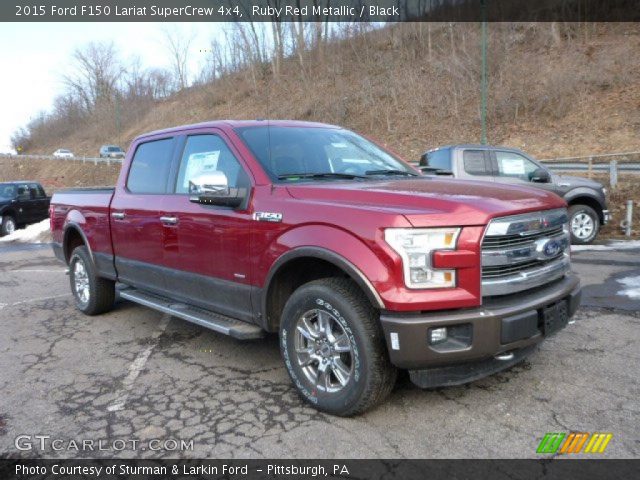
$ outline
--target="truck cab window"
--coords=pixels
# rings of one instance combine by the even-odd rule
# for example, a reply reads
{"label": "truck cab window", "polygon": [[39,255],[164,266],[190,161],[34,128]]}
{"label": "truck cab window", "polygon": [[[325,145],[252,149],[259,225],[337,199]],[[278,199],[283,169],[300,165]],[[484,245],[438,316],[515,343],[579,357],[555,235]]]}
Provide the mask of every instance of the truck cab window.
{"label": "truck cab window", "polygon": [[18,199],[23,200],[29,200],[31,197],[29,189],[27,185],[22,185],[18,186]]}
{"label": "truck cab window", "polygon": [[491,175],[491,172],[486,160],[485,152],[482,150],[463,150],[463,159],[464,169],[467,174],[482,176]]}
{"label": "truck cab window", "polygon": [[127,181],[127,188],[133,193],[150,194],[165,193],[169,174],[174,142],[174,138],[168,138],[147,142],[139,145],[133,158]]}
{"label": "truck cab window", "polygon": [[517,153],[504,151],[495,151],[498,168],[498,175],[502,177],[507,177],[518,178],[525,181],[530,181],[531,174],[540,167],[529,159]]}
{"label": "truck cab window", "polygon": [[184,194],[189,192],[189,181],[200,175],[216,171],[224,173],[227,179],[229,188],[243,188],[249,186],[249,178],[239,162],[223,140],[218,135],[208,134],[188,136],[181,161],[175,189],[175,193]]}

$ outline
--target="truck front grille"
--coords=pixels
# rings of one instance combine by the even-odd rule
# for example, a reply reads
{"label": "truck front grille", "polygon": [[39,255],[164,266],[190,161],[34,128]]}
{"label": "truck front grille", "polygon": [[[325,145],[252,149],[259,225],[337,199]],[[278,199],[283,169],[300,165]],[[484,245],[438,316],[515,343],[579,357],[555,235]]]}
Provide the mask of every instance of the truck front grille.
{"label": "truck front grille", "polygon": [[541,286],[564,276],[569,269],[569,245],[568,218],[566,209],[559,209],[493,219],[488,226],[482,244],[482,296],[494,296],[511,294]]}

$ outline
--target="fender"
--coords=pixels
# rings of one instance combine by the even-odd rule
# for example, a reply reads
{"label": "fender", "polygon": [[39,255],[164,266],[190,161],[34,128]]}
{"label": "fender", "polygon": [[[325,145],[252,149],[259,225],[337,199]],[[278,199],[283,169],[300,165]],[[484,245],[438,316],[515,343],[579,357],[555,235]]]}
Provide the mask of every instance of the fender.
{"label": "fender", "polygon": [[600,206],[601,210],[605,208],[603,200],[597,195],[595,195],[593,189],[585,187],[578,187],[571,190],[565,194],[564,198],[568,203],[576,198],[581,197],[587,197],[596,201]]}
{"label": "fender", "polygon": [[281,267],[294,258],[308,257],[320,259],[329,262],[342,270],[350,276],[363,291],[374,306],[381,309],[385,308],[384,303],[374,284],[389,282],[389,268],[381,260],[362,240],[343,230],[325,225],[306,225],[284,232],[266,251],[262,263],[263,268],[258,270],[266,271],[261,294],[260,307],[262,312],[266,312],[267,300],[268,293],[272,280]]}

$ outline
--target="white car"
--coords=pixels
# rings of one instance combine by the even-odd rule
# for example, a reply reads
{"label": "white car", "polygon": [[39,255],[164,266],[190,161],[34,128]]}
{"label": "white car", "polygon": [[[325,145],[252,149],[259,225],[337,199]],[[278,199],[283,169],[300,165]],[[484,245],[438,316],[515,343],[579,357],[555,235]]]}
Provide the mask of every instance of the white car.
{"label": "white car", "polygon": [[70,150],[66,149],[57,149],[53,154],[54,157],[59,158],[72,158],[75,156],[74,155]]}

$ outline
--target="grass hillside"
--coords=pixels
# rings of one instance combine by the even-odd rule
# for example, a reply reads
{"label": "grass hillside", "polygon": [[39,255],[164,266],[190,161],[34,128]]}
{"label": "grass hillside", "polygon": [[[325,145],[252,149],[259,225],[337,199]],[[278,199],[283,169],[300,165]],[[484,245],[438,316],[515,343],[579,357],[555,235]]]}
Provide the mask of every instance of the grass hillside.
{"label": "grass hillside", "polygon": [[[100,144],[118,142],[125,148],[136,135],[150,130],[213,119],[269,118],[310,120],[344,125],[377,139],[406,158],[414,161],[423,150],[447,143],[478,142],[480,135],[480,40],[478,24],[401,24],[330,43],[321,51],[311,50],[288,59],[276,78],[266,64],[222,77],[213,83],[192,87],[159,101],[142,113],[134,111],[122,116],[118,133],[113,111],[102,109],[64,137],[42,138],[33,135],[30,153],[49,153],[62,146],[82,155],[95,155]],[[636,24],[589,24],[565,27],[560,36],[547,24],[489,24],[489,142],[520,147],[541,158],[640,150],[640,27]]]}

